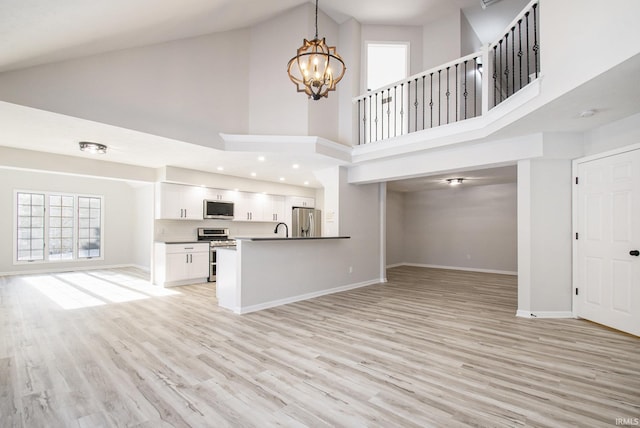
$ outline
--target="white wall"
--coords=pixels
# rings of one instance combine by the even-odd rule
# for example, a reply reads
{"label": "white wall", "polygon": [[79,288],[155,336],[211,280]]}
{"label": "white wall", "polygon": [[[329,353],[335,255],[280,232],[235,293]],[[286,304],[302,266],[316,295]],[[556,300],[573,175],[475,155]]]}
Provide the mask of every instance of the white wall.
{"label": "white wall", "polygon": [[[125,182],[112,180],[104,180],[75,176],[61,175],[9,169],[0,169],[0,230],[0,235],[4,238],[0,250],[0,273],[57,270],[133,264],[140,261],[135,258],[132,242],[138,239],[144,239],[135,228],[135,199],[136,193],[132,187]],[[99,260],[13,265],[13,240],[14,214],[13,199],[14,190],[52,191],[98,195],[104,196],[104,260]]]}
{"label": "white wall", "polygon": [[249,30],[238,30],[143,47],[118,51],[0,74],[0,99],[11,102],[203,145],[210,145],[221,131],[228,133],[246,133],[248,129],[249,93]]}
{"label": "white wall", "polygon": [[539,6],[541,59],[541,70],[545,78],[543,96],[544,100],[552,99],[570,90],[635,55],[640,53],[640,27],[637,23],[637,18],[640,14],[640,2],[636,0],[596,1],[586,2],[582,0],[547,1]]}
{"label": "white wall", "polygon": [[154,229],[154,184],[140,184],[136,183],[133,187],[134,198],[132,202],[134,207],[133,223],[132,228],[135,232],[136,238],[131,241],[133,256],[132,263],[145,270],[149,270],[151,266],[152,245]]}
{"label": "white wall", "polygon": [[622,147],[633,144],[640,144],[640,113],[609,124],[608,124],[585,133],[585,155],[590,155]]}
{"label": "white wall", "polygon": [[405,246],[404,221],[404,193],[392,191],[388,191],[386,202],[386,262],[387,266],[391,266],[401,264],[405,261],[405,254],[404,250]]}
{"label": "white wall", "polygon": [[458,186],[443,189],[404,193],[404,262],[412,264],[514,273],[517,271],[517,216],[516,183],[481,186]]}
{"label": "white wall", "polygon": [[481,50],[482,43],[462,11],[460,11],[460,56],[465,56]]}
{"label": "white wall", "polygon": [[557,159],[537,159],[518,162],[518,228],[519,232],[518,249],[519,259],[518,314],[522,316],[533,314],[537,316],[570,316],[572,303],[571,288],[572,227],[571,220],[572,181],[571,172],[571,160]]}
{"label": "white wall", "polygon": [[448,62],[460,57],[461,43],[461,15],[460,11],[455,11],[450,14],[423,26],[423,57],[421,70],[426,70]]}

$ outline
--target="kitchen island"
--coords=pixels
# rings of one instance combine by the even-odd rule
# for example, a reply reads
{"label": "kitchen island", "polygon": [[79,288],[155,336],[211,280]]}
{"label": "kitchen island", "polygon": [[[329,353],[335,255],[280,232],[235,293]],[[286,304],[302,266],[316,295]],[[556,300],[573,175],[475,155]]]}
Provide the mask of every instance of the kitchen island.
{"label": "kitchen island", "polygon": [[271,237],[236,237],[237,243],[236,248],[222,248],[218,250],[216,292],[219,306],[240,314],[246,313],[372,284],[380,281],[352,282],[353,267],[349,258],[340,255],[349,253],[349,236],[336,236],[334,237],[305,237],[293,238]]}

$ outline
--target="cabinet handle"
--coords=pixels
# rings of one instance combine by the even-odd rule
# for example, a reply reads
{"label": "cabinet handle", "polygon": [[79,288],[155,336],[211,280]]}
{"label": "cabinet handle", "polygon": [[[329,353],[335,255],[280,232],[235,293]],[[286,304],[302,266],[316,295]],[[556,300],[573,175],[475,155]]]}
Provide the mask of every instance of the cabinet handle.
{"label": "cabinet handle", "polygon": [[193,256],[194,255],[190,254],[190,263],[193,263]]}
{"label": "cabinet handle", "polygon": [[186,258],[186,263],[189,263],[189,255],[187,254],[185,254]]}

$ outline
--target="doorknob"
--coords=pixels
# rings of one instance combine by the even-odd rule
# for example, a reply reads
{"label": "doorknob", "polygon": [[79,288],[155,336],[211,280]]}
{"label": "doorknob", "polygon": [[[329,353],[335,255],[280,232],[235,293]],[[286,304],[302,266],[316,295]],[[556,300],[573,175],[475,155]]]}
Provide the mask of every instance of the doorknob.
{"label": "doorknob", "polygon": [[640,251],[638,250],[632,250],[628,253],[632,256],[640,256]]}

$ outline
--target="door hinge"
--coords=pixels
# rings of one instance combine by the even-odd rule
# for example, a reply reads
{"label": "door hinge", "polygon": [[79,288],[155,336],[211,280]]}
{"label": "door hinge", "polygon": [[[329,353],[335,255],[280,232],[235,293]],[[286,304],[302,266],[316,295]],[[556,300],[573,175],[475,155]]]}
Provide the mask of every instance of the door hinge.
{"label": "door hinge", "polygon": [[575,179],[575,183],[576,185],[579,184],[579,179],[576,175]]}
{"label": "door hinge", "polygon": [[579,239],[579,235],[576,231],[575,235],[575,239],[578,240]]}
{"label": "door hinge", "polygon": [[579,290],[577,287],[575,290],[575,294],[576,296],[579,295]]}

